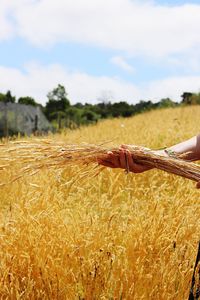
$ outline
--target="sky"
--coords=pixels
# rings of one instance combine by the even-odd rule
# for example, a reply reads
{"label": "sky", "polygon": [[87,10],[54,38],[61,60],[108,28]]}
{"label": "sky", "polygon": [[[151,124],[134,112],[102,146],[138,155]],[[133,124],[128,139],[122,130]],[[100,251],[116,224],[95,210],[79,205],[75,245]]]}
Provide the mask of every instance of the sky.
{"label": "sky", "polygon": [[64,85],[72,104],[79,102],[97,103],[99,101],[126,101],[130,103],[136,103],[142,100],[151,100],[155,102],[163,98],[169,97],[175,101],[180,101],[182,92],[200,92],[200,0],[186,1],[178,0],[67,0],[0,0],[0,92],[5,93],[8,89],[18,98],[22,96],[33,96],[38,103],[45,104],[47,100],[47,93],[60,84]]}

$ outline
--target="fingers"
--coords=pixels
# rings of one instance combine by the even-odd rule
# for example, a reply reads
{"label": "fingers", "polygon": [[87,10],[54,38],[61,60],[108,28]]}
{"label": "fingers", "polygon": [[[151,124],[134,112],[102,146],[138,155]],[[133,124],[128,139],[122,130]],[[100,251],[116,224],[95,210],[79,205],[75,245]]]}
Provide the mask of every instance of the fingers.
{"label": "fingers", "polygon": [[126,169],[127,165],[126,160],[126,155],[124,151],[122,150],[121,149],[119,153],[110,152],[112,151],[107,152],[107,155],[105,159],[98,159],[98,163],[105,166],[113,168],[121,168]]}
{"label": "fingers", "polygon": [[144,166],[134,162],[133,156],[129,150],[126,150],[127,157],[129,169],[130,171],[136,173],[140,173],[144,171],[145,169],[145,167]]}
{"label": "fingers", "polygon": [[119,157],[120,165],[121,168],[126,169],[127,168],[126,155],[126,151],[122,149],[121,149],[119,153]]}
{"label": "fingers", "polygon": [[113,165],[113,168],[120,168],[120,163],[118,155],[114,154],[114,153],[110,151],[108,152],[108,156],[107,160]]}
{"label": "fingers", "polygon": [[126,144],[122,144],[121,146],[120,144],[120,149],[128,149],[128,146],[130,146]]}
{"label": "fingers", "polygon": [[112,168],[120,168],[120,162],[118,156],[113,153],[114,152],[109,151],[108,153],[107,151],[107,155],[105,159],[98,159],[98,163],[104,166]]}
{"label": "fingers", "polygon": [[121,150],[117,153],[109,151],[105,159],[98,159],[98,163],[104,166],[112,168],[119,168],[126,169],[134,173],[140,173],[150,169],[151,168],[141,164],[139,164],[134,161],[134,157],[132,153],[127,149],[127,145],[120,145],[122,146],[118,149]]}
{"label": "fingers", "polygon": [[129,168],[129,170],[135,173],[139,173],[140,171],[140,165],[136,164],[133,160],[132,153],[131,155],[130,151],[127,150],[126,153],[127,153],[127,157]]}
{"label": "fingers", "polygon": [[111,162],[104,160],[98,159],[98,163],[101,165],[105,166],[106,167],[115,168],[115,167]]}

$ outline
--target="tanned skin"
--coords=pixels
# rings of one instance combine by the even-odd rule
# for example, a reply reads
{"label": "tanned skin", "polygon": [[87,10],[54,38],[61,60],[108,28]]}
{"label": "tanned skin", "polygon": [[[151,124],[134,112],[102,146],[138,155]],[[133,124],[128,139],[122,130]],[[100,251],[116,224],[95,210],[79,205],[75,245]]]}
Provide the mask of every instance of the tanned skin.
{"label": "tanned skin", "polygon": [[[129,170],[130,172],[137,173],[141,173],[149,170],[152,169],[151,167],[136,163],[134,160],[134,155],[132,155],[128,149],[128,145],[121,145],[119,149],[120,153],[119,158],[110,151],[109,151],[107,156],[105,160],[99,159],[98,161],[101,165],[112,168],[119,168],[126,169],[127,163],[128,161]],[[184,159],[188,161],[195,161],[200,160],[200,133],[199,135],[195,136],[188,140],[184,141],[180,143],[167,148],[167,150],[170,150],[178,154],[185,154]],[[167,156],[167,151],[162,150],[158,150],[154,152],[156,152],[160,154],[160,155]],[[200,182],[199,181],[195,187],[200,188]]]}

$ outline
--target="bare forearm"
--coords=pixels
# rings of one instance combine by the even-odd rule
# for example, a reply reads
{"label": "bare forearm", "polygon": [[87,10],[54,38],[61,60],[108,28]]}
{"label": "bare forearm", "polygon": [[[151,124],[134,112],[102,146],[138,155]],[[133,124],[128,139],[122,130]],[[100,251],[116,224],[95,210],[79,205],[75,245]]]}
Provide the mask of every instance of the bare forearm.
{"label": "bare forearm", "polygon": [[200,134],[196,136],[195,136],[190,139],[175,145],[168,148],[168,149],[173,151],[177,153],[178,154],[186,154],[185,159],[191,161],[193,161],[200,160]]}

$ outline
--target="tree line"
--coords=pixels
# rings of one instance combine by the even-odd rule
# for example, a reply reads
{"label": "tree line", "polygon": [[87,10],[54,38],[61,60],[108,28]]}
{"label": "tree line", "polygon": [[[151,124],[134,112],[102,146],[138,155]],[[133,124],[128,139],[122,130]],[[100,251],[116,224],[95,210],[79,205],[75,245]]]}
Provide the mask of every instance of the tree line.
{"label": "tree line", "polygon": [[21,97],[17,100],[15,96],[12,95],[10,90],[6,94],[0,93],[0,102],[8,103],[9,102],[35,106],[39,106],[47,118],[57,130],[65,127],[76,128],[82,125],[97,123],[101,119],[120,117],[130,117],[137,114],[154,109],[157,109],[169,107],[175,107],[179,105],[183,105],[200,104],[200,93],[194,93],[186,92],[181,95],[182,101],[179,103],[175,102],[169,98],[164,98],[154,104],[151,100],[147,101],[141,101],[135,104],[130,104],[124,101],[113,103],[107,99],[103,100],[96,104],[83,103],[78,103],[71,105],[68,95],[64,86],[59,84],[58,86],[48,93],[47,96],[48,100],[45,106],[37,103],[35,99],[31,97]]}

